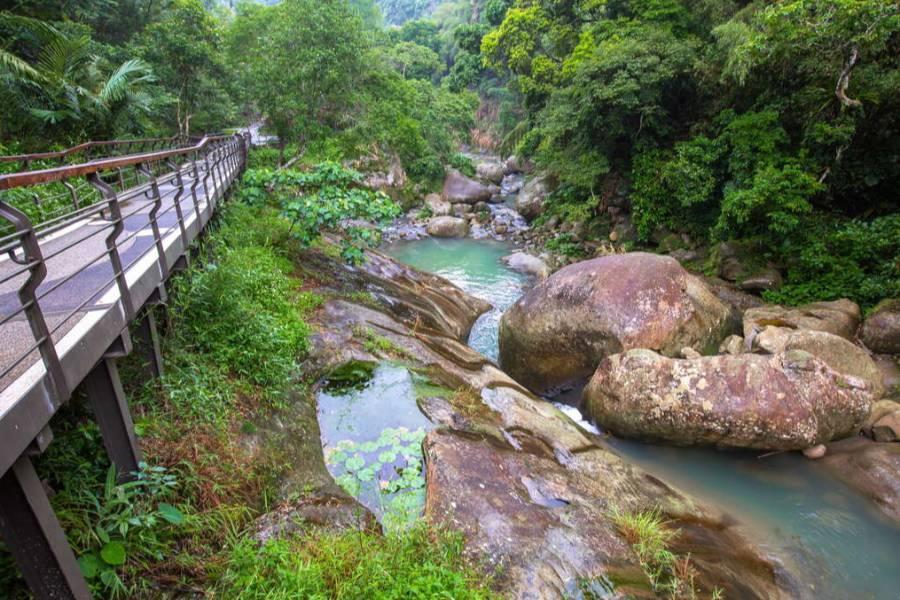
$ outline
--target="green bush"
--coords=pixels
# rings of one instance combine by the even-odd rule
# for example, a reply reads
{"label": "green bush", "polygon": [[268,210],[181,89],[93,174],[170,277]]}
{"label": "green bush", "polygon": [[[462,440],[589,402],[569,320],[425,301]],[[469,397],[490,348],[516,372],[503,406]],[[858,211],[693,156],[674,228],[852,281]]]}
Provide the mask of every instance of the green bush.
{"label": "green bush", "polygon": [[456,169],[468,177],[474,177],[476,174],[476,170],[474,162],[468,157],[460,153],[455,153],[450,158],[450,166]]}
{"label": "green bush", "polygon": [[845,297],[853,299],[865,308],[873,306],[883,298],[900,297],[900,215],[894,214],[869,221],[857,220],[807,219],[800,229],[801,234],[786,242],[781,251],[787,266],[786,284],[779,289],[763,293],[766,300],[786,304],[799,304],[820,300],[832,300]]}
{"label": "green bush", "polygon": [[325,232],[342,232],[343,256],[349,262],[359,262],[363,257],[363,248],[376,245],[381,239],[378,229],[345,224],[349,220],[366,220],[378,224],[386,223],[400,215],[401,208],[383,193],[357,187],[363,176],[356,171],[332,162],[324,162],[309,171],[259,169],[246,172],[239,197],[251,204],[272,204],[280,206],[289,226],[287,232],[303,246],[309,246]]}

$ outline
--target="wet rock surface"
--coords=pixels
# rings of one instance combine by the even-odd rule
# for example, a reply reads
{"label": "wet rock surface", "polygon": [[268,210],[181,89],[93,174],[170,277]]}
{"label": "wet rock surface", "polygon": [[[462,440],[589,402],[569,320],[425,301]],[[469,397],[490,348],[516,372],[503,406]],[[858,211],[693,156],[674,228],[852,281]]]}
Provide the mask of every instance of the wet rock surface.
{"label": "wet rock surface", "polygon": [[574,264],[560,270],[528,292],[503,316],[500,328],[500,359],[504,369],[519,381],[538,393],[590,377],[603,357],[632,348],[649,348],[667,355],[678,355],[683,347],[689,346],[702,352],[714,352],[734,326],[729,308],[715,297],[703,282],[683,269],[677,261],[669,257],[644,253],[632,253],[603,257]]}
{"label": "wet rock surface", "polygon": [[[427,477],[426,518],[464,532],[467,551],[490,571],[500,566],[498,585],[503,596],[521,598],[570,598],[586,580],[611,584],[607,598],[652,597],[648,581],[632,549],[610,520],[609,510],[638,511],[658,507],[679,533],[673,551],[691,555],[698,589],[708,594],[716,585],[733,598],[794,598],[798,583],[745,537],[725,514],[701,504],[622,459],[598,437],[583,430],[552,405],[538,399],[486,359],[461,342],[483,304],[457,290],[454,294],[441,279],[400,266],[374,252],[369,259],[375,263],[357,270],[322,255],[306,257],[304,261],[327,289],[352,285],[372,293],[372,302],[361,303],[351,297],[334,297],[314,316],[317,330],[304,371],[314,376],[352,359],[377,360],[358,333],[371,329],[401,350],[403,363],[454,393],[422,399],[421,410],[438,426],[424,441]],[[433,299],[437,295],[450,295],[453,307]]]}
{"label": "wet rock surface", "polygon": [[846,299],[836,301],[812,303],[798,307],[785,307],[778,305],[766,305],[746,310],[744,314],[744,338],[752,338],[767,327],[776,327],[827,332],[854,341],[860,324],[861,312],[858,305]]}
{"label": "wet rock surface", "polygon": [[735,356],[726,355],[685,360],[670,359],[648,350],[634,350],[609,357],[602,362],[583,393],[588,414],[605,428],[621,436],[680,445],[698,445],[765,450],[800,450],[833,440],[855,435],[865,420],[876,397],[863,380],[835,372],[825,362],[802,350],[793,350],[769,356],[746,354]]}
{"label": "wet rock surface", "polygon": [[808,330],[794,330],[778,327],[767,327],[753,339],[753,348],[773,354],[793,350],[803,350],[817,357],[838,373],[864,381],[875,399],[881,397],[885,391],[880,370],[868,352],[864,349],[839,336],[822,331]]}
{"label": "wet rock surface", "polygon": [[878,443],[862,438],[855,438],[828,445],[828,455],[819,462],[825,470],[871,500],[885,517],[900,528],[900,443]]}
{"label": "wet rock surface", "polygon": [[887,299],[877,305],[866,319],[861,331],[861,339],[868,348],[874,352],[886,354],[900,354],[900,299]]}
{"label": "wet rock surface", "polygon": [[529,220],[534,219],[543,213],[544,203],[548,194],[553,191],[554,186],[548,178],[543,176],[538,176],[528,181],[521,190],[516,198],[515,205],[516,210],[524,217]]}
{"label": "wet rock surface", "polygon": [[464,218],[445,216],[431,218],[426,226],[426,230],[429,235],[436,237],[465,237],[469,231],[469,226],[468,221]]}
{"label": "wet rock surface", "polygon": [[465,176],[457,170],[451,169],[448,174],[445,180],[442,192],[442,198],[446,201],[452,203],[457,203],[474,204],[481,201],[490,201],[493,196],[499,192],[499,187],[492,185],[486,185],[480,182]]}

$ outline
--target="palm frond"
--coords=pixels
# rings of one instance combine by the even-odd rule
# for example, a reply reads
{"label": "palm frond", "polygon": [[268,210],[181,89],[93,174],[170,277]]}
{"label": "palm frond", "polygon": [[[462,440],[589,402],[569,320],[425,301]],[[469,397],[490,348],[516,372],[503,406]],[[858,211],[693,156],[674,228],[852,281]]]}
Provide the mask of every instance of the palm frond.
{"label": "palm frond", "polygon": [[90,48],[90,38],[86,36],[73,37],[59,36],[46,44],[42,49],[38,58],[37,67],[42,74],[49,79],[64,80],[81,66],[89,56]]}
{"label": "palm frond", "polygon": [[149,65],[140,59],[132,59],[123,63],[112,73],[103,86],[98,95],[99,99],[105,104],[115,103],[125,99],[128,93],[135,85],[153,80],[152,72]]}
{"label": "palm frond", "polygon": [[33,67],[29,63],[8,51],[0,49],[0,66],[20,79],[26,80],[31,82],[38,81],[43,81],[43,76]]}

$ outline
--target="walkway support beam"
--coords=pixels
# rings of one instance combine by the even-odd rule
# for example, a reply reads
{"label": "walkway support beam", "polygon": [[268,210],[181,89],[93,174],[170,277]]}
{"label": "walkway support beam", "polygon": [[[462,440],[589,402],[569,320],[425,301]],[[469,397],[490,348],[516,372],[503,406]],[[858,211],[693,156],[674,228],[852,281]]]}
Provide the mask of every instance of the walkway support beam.
{"label": "walkway support beam", "polygon": [[92,597],[63,531],[53,511],[42,484],[36,473],[29,457],[24,455],[0,478],[0,529],[7,547],[14,557],[34,596],[40,600],[87,600]]}

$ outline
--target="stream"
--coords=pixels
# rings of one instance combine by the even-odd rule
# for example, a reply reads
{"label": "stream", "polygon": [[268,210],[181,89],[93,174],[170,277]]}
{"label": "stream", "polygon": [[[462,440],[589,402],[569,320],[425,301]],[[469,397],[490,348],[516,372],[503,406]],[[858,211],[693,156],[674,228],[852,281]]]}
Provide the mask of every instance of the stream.
{"label": "stream", "polygon": [[[776,556],[784,558],[786,569],[798,571],[799,579],[811,586],[807,595],[818,598],[900,598],[900,531],[883,519],[866,499],[816,468],[816,464],[793,452],[758,459],[757,454],[656,446],[607,436],[608,443],[632,462],[707,503],[718,506],[740,521],[748,534]],[[510,244],[489,240],[427,238],[419,241],[397,242],[384,250],[401,262],[441,275],[470,293],[491,303],[495,308],[480,318],[471,332],[470,345],[493,360],[498,360],[497,335],[501,315],[531,284],[527,278],[507,268],[499,259],[514,250]],[[576,395],[558,406],[585,429],[598,431],[579,414]]]}

